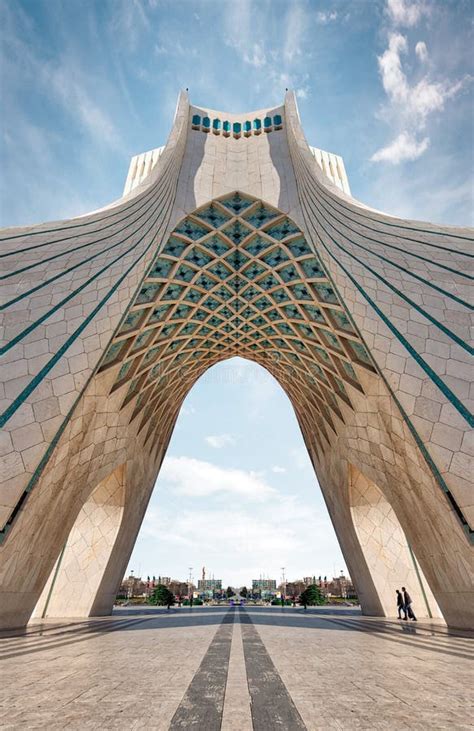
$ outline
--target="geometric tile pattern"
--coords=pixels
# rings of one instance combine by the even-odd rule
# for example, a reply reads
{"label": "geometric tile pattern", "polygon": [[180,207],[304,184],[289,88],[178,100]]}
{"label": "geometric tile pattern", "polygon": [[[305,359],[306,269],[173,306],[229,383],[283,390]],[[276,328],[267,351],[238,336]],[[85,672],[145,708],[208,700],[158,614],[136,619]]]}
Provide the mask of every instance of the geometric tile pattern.
{"label": "geometric tile pattern", "polygon": [[162,414],[166,412],[168,400],[177,397],[165,387],[170,381],[186,390],[210,366],[235,354],[262,364],[279,379],[293,402],[314,413],[320,447],[324,451],[328,442],[328,430],[336,431],[335,416],[343,421],[338,398],[350,406],[347,383],[362,391],[352,363],[374,370],[370,358],[329,281],[319,258],[312,250],[298,228],[283,214],[258,200],[234,192],[199,209],[179,223],[153,262],[117,334],[104,356],[100,370],[122,363],[112,390],[128,385],[123,405],[135,400],[132,419],[138,418],[150,437]]}

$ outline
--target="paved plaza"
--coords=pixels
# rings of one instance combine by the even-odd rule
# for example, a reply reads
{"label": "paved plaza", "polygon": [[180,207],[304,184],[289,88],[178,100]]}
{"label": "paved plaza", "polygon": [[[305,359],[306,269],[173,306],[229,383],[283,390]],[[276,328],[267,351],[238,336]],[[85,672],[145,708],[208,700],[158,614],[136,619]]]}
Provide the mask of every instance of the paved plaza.
{"label": "paved plaza", "polygon": [[25,632],[11,631],[1,634],[1,728],[89,729],[103,728],[218,731],[349,729],[472,729],[473,633],[449,630],[438,620],[414,623],[362,617],[358,610],[342,608],[290,608],[184,608],[128,608],[115,611],[114,616],[82,621],[32,623]]}

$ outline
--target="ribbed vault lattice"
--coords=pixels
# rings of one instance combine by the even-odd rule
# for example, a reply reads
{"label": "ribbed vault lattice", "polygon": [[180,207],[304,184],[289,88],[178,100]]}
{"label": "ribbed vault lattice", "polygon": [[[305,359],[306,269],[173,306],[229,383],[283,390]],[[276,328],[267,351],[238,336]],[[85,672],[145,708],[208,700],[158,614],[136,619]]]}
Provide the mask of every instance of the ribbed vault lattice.
{"label": "ribbed vault lattice", "polygon": [[147,440],[174,413],[193,384],[209,367],[222,360],[238,355],[259,363],[274,375],[287,393],[298,413],[310,414],[320,448],[324,451],[336,426],[335,416],[342,420],[341,401],[351,407],[347,384],[362,391],[353,362],[373,371],[370,357],[354,330],[320,260],[293,222],[279,211],[262,202],[236,192],[198,209],[179,224],[155,259],[119,330],[105,355],[101,365],[101,371],[122,363],[112,390],[124,388],[123,407],[134,400],[130,419],[140,419],[140,429],[147,429]]}

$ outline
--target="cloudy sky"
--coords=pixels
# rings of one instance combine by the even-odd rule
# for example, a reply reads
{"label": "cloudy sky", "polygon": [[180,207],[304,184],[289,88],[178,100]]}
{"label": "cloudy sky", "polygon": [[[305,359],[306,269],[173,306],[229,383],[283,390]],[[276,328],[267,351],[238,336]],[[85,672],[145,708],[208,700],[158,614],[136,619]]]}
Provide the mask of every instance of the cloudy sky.
{"label": "cloudy sky", "polygon": [[[459,224],[473,224],[472,117],[474,25],[471,0],[340,0],[204,2],[155,0],[0,0],[0,77],[3,112],[0,118],[0,225],[15,225],[77,215],[106,204],[121,194],[131,155],[162,145],[169,131],[179,88],[188,87],[195,104],[238,112],[280,103],[286,86],[296,89],[303,124],[311,144],[343,155],[354,196],[373,206],[403,216]],[[293,578],[304,573],[330,573],[344,566],[289,403],[269,375],[242,361],[230,361],[212,370],[193,390],[184,407],[131,564],[136,571],[185,577],[189,564],[197,569],[204,565],[227,582],[244,582],[263,572],[277,578],[282,565]]]}

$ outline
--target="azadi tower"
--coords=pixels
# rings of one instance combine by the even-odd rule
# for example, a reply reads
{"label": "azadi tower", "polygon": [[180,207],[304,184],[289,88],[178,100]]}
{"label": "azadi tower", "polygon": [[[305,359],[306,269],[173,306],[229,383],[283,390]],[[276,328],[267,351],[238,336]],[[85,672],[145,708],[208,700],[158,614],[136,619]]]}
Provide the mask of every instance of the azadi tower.
{"label": "azadi tower", "polygon": [[341,157],[311,148],[304,137],[293,92],[288,92],[282,107],[237,115],[195,108],[182,92],[167,145],[133,158],[122,198],[103,209],[72,219],[0,232],[3,288],[0,527],[1,626],[22,626],[32,617],[80,617],[110,613],[184,398],[201,375],[214,364],[236,355],[255,361],[274,375],[291,401],[365,614],[394,615],[396,587],[408,586],[419,616],[443,616],[451,627],[473,627],[474,605],[472,550],[474,495],[468,456],[473,453],[469,355],[472,230],[395,218],[370,208],[351,197]]}

